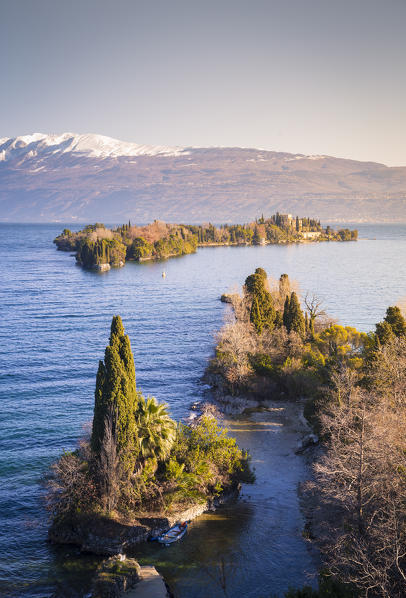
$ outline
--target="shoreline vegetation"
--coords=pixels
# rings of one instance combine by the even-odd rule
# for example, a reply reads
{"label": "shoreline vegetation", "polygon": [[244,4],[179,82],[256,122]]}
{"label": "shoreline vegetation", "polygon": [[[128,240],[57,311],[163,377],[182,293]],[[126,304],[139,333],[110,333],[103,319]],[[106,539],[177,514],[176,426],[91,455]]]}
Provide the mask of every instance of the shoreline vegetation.
{"label": "shoreline vegetation", "polygon": [[99,554],[116,554],[166,530],[176,521],[192,519],[208,509],[214,509],[223,502],[237,496],[241,481],[252,482],[254,477],[249,464],[249,457],[217,422],[208,409],[188,425],[176,422],[169,417],[166,404],[159,404],[154,397],[145,398],[136,386],[134,362],[129,337],[125,335],[121,317],[115,316],[112,321],[110,340],[97,372],[93,422],[90,436],[80,440],[77,450],[64,453],[52,467],[48,481],[47,504],[53,520],[48,534],[50,542],[80,545],[82,550]]}
{"label": "shoreline vegetation", "polygon": [[242,225],[225,224],[217,227],[209,223],[201,225],[167,224],[157,220],[146,226],[134,226],[130,223],[110,229],[101,223],[88,225],[76,233],[66,228],[54,241],[59,250],[74,252],[78,264],[86,268],[105,271],[113,267],[123,267],[126,261],[142,261],[163,259],[194,253],[198,247],[233,246],[241,246],[332,241],[355,241],[358,237],[357,230],[342,229],[334,230],[328,226],[323,228],[318,220],[277,213],[266,220],[263,216],[255,221]]}
{"label": "shoreline vegetation", "polygon": [[299,453],[311,446],[309,457],[313,468],[313,479],[303,486],[301,493],[307,520],[304,535],[322,551],[324,565],[317,590],[307,587],[286,593],[287,598],[400,598],[406,594],[406,443],[404,433],[406,426],[406,320],[399,306],[389,306],[383,320],[376,324],[375,332],[363,333],[352,327],[339,325],[325,313],[321,302],[316,296],[306,295],[302,306],[297,285],[284,273],[278,281],[269,279],[261,267],[245,279],[242,295],[236,293],[223,295],[223,301],[232,304],[229,319],[218,334],[215,356],[208,365],[205,378],[212,387],[218,404],[230,407],[235,402],[240,413],[242,403],[264,405],[270,400],[306,400],[304,415],[314,431]]}

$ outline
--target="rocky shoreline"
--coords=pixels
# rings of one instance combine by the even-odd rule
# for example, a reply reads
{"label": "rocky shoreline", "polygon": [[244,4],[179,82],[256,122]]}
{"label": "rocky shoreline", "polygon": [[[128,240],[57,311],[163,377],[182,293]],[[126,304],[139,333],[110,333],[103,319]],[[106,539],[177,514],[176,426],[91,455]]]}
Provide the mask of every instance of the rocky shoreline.
{"label": "rocky shoreline", "polygon": [[104,560],[97,569],[92,584],[91,598],[120,598],[125,595],[129,598],[167,598],[174,598],[174,597],[169,587],[163,578],[154,566],[140,566],[137,560],[121,554]]}
{"label": "rocky shoreline", "polygon": [[214,511],[221,505],[237,499],[240,491],[240,484],[225,491],[217,497],[201,504],[196,504],[186,509],[168,514],[164,516],[158,514],[154,516],[139,517],[136,522],[126,523],[106,517],[85,515],[60,522],[54,522],[48,531],[48,541],[53,544],[67,544],[79,546],[82,552],[108,556],[116,555],[130,550],[140,543],[146,541],[151,537],[159,535],[179,521],[192,520],[207,511]]}

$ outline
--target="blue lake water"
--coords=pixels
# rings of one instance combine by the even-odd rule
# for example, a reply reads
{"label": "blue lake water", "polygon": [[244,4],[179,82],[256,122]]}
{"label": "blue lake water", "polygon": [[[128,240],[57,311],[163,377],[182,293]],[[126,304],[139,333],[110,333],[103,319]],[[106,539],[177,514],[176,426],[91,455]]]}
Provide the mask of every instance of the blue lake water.
{"label": "blue lake water", "polygon": [[[130,264],[103,274],[81,270],[67,253],[58,252],[52,242],[63,225],[0,225],[0,406],[0,596],[84,596],[89,590],[90,572],[97,559],[78,555],[74,548],[54,548],[46,543],[46,517],[41,501],[41,481],[50,463],[65,449],[72,449],[84,425],[91,420],[96,369],[107,343],[112,315],[120,314],[132,342],[139,388],[169,404],[174,418],[185,418],[191,403],[202,398],[204,390],[200,380],[214,346],[214,335],[222,323],[226,307],[218,301],[221,293],[240,284],[259,265],[275,278],[286,272],[299,283],[303,295],[308,289],[323,299],[328,312],[342,322],[368,332],[384,316],[386,307],[406,297],[406,226],[359,225],[360,239],[357,243],[332,243],[279,246],[200,249],[196,254],[159,263]],[[213,564],[221,552],[239,566],[247,585],[244,595],[259,598],[305,582],[307,573],[315,572],[315,562],[301,537],[302,522],[296,495],[297,481],[309,475],[304,462],[292,457],[295,423],[279,415],[273,423],[260,414],[230,424],[242,444],[251,449],[258,472],[258,481],[236,505],[199,519],[182,545],[162,554],[149,547],[139,557],[152,560],[173,581],[180,598],[214,598],[224,595],[213,577]],[[272,427],[285,424],[287,444],[280,447]],[[266,440],[259,432],[265,425],[269,433]],[[279,476],[282,468],[289,475]]]}

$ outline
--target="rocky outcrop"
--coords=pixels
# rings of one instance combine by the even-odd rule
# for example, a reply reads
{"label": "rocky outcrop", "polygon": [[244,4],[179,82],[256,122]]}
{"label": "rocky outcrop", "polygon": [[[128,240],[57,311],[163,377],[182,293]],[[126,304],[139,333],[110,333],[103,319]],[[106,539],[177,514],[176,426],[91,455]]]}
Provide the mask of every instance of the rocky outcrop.
{"label": "rocky outcrop", "polygon": [[96,270],[101,272],[108,271],[112,268],[111,267],[109,263],[100,263],[102,264],[97,264],[92,267],[92,269]]}
{"label": "rocky outcrop", "polygon": [[233,296],[235,295],[228,294],[226,293],[221,295],[220,300],[221,302],[226,303],[232,304],[233,302]]}
{"label": "rocky outcrop", "polygon": [[48,540],[55,544],[71,544],[79,546],[82,551],[101,555],[115,555],[122,553],[138,544],[162,533],[178,521],[193,520],[204,512],[214,510],[224,503],[237,499],[240,491],[240,484],[204,503],[193,505],[186,509],[169,513],[164,516],[155,516],[141,517],[131,524],[121,522],[110,518],[99,516],[78,516],[72,517],[68,520],[54,522],[48,532]]}
{"label": "rocky outcrop", "polygon": [[141,579],[141,568],[138,562],[134,559],[129,559],[121,554],[103,561],[96,571],[96,575],[92,585],[92,598],[120,598],[123,593],[134,587]]}
{"label": "rocky outcrop", "polygon": [[319,443],[319,438],[316,434],[312,433],[308,433],[310,434],[307,434],[299,441],[297,450],[295,452],[296,454],[300,454],[304,452],[307,448],[313,447]]}

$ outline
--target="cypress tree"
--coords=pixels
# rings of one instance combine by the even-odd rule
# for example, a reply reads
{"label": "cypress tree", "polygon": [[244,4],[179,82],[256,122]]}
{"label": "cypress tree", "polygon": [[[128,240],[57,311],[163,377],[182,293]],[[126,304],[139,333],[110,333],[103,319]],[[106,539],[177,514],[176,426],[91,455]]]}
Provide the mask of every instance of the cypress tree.
{"label": "cypress tree", "polygon": [[264,284],[267,279],[267,274],[265,270],[263,268],[259,267],[257,269],[256,267],[255,274],[257,275],[262,279]]}
{"label": "cypress tree", "polygon": [[283,323],[283,315],[281,311],[277,310],[275,314],[275,318],[274,323],[275,327],[279,328],[282,327]]}
{"label": "cypress tree", "polygon": [[384,345],[388,342],[395,336],[391,325],[385,320],[376,324],[376,336],[379,341],[379,345]]}
{"label": "cypress tree", "polygon": [[289,332],[293,330],[302,337],[306,336],[305,335],[305,321],[303,313],[301,309],[299,301],[295,292],[292,291],[289,304],[289,311],[290,329],[288,329]]}
{"label": "cypress tree", "polygon": [[270,330],[274,329],[275,323],[276,313],[273,302],[272,296],[265,286],[267,279],[267,275],[264,269],[260,268],[256,268],[255,273],[247,277],[245,283],[246,291],[252,295],[252,300],[250,314],[250,320],[256,329],[258,333],[262,333],[263,328]]}
{"label": "cypress tree", "polygon": [[96,454],[100,454],[105,431],[105,424],[109,417],[112,421],[112,430],[115,439],[120,460],[126,471],[130,472],[134,466],[136,455],[136,432],[134,415],[137,399],[134,361],[128,336],[124,332],[124,328],[120,316],[113,316],[111,328],[110,343],[106,348],[104,362],[100,360],[96,381],[94,415],[91,440],[92,449]]}
{"label": "cypress tree", "polygon": [[399,337],[402,336],[406,336],[406,323],[405,319],[402,315],[399,307],[395,306],[391,306],[387,308],[386,316],[384,320],[390,325],[394,334]]}
{"label": "cypress tree", "polygon": [[272,295],[266,290],[264,290],[259,299],[260,303],[260,307],[262,315],[262,319],[264,328],[271,330],[274,328],[275,324],[276,313],[273,302]]}
{"label": "cypress tree", "polygon": [[254,296],[250,312],[250,320],[251,322],[254,326],[258,334],[262,333],[263,325],[262,317],[258,301],[258,297]]}
{"label": "cypress tree", "polygon": [[291,328],[290,306],[290,300],[288,295],[287,294],[285,300],[284,304],[283,315],[282,321],[283,319],[283,324],[289,333]]}

